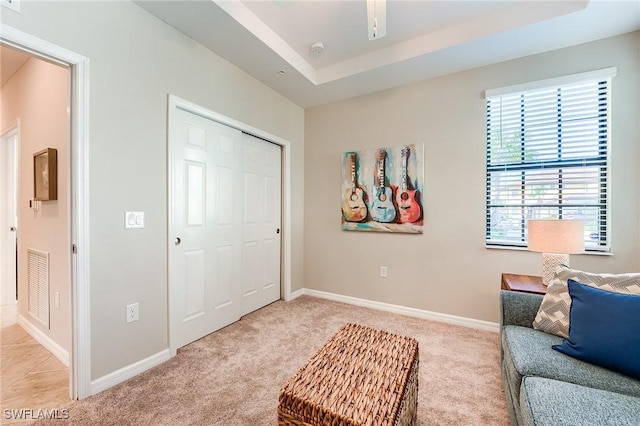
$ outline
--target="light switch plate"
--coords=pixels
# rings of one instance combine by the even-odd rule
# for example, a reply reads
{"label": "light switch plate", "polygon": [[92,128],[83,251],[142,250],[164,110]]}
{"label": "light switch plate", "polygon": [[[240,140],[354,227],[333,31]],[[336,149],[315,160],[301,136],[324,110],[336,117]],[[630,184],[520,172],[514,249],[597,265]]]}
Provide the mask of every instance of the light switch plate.
{"label": "light switch plate", "polygon": [[144,212],[133,212],[125,211],[125,229],[140,229],[144,228]]}

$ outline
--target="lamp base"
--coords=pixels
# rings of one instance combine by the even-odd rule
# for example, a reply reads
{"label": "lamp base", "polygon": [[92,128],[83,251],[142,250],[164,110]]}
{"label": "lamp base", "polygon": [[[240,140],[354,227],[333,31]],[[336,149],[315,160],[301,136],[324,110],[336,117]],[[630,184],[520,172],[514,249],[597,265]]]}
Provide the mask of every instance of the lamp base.
{"label": "lamp base", "polygon": [[570,257],[569,254],[543,253],[542,256],[542,281],[545,286],[548,286],[552,281],[556,270],[559,265],[564,265],[569,266],[569,261]]}

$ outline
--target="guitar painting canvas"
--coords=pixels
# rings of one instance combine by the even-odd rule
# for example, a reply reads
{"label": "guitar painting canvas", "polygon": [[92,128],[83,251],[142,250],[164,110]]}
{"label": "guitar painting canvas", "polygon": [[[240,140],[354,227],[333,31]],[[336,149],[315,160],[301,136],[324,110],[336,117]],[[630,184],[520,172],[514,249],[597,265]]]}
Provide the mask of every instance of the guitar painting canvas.
{"label": "guitar painting canvas", "polygon": [[424,214],[422,199],[422,191],[424,182],[423,159],[423,145],[410,144],[394,147],[385,147],[372,150],[347,152],[342,155],[342,230],[385,232],[422,233]]}
{"label": "guitar painting canvas", "polygon": [[343,191],[343,204],[342,209],[343,215],[343,219],[350,222],[362,222],[368,217],[368,210],[365,201],[364,192],[361,186],[358,184],[356,176],[357,158],[357,153],[347,153],[348,168],[347,173],[350,173],[350,184],[348,188]]}

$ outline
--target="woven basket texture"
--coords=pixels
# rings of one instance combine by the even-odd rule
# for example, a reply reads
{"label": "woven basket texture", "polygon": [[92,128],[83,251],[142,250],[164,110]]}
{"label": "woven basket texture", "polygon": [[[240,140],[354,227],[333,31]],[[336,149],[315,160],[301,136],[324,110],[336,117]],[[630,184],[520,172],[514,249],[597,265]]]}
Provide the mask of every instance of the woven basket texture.
{"label": "woven basket texture", "polygon": [[414,425],[416,421],[419,359],[418,342],[413,338],[401,336],[355,324],[346,324],[299,370],[281,390],[278,408],[278,424],[282,426],[319,425],[336,426],[340,425],[357,426],[363,425],[396,426]]}

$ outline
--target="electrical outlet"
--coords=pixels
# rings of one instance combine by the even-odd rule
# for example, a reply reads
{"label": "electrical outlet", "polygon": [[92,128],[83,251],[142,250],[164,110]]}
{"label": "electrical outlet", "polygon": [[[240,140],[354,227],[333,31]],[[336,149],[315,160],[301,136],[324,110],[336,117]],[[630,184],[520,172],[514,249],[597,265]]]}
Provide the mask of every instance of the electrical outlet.
{"label": "electrical outlet", "polygon": [[379,274],[381,278],[387,278],[388,274],[388,270],[386,266],[380,266],[380,270]]}
{"label": "electrical outlet", "polygon": [[5,7],[14,11],[20,13],[20,0],[1,0],[0,4]]}
{"label": "electrical outlet", "polygon": [[139,302],[138,304],[137,302],[132,304],[126,305],[126,322],[128,323],[133,322],[139,320]]}

